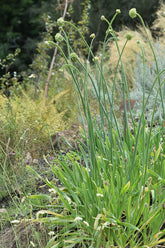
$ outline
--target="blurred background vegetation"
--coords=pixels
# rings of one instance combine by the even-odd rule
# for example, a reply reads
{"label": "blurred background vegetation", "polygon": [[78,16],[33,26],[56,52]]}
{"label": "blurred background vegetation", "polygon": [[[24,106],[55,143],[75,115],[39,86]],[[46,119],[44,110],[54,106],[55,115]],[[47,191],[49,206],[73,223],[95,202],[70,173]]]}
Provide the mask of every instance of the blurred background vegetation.
{"label": "blurred background vegetation", "polygon": [[[15,60],[14,64],[10,67],[10,71],[22,72],[27,70],[35,57],[37,52],[37,44],[42,41],[45,34],[45,32],[51,32],[47,29],[48,21],[52,26],[54,21],[58,19],[62,15],[65,1],[55,0],[50,0],[46,1],[40,0],[29,0],[13,1],[7,2],[4,0],[1,1],[0,16],[0,57],[2,61],[10,53],[14,53],[17,48],[21,49],[21,51]],[[75,0],[70,2],[70,5],[67,14],[66,19],[71,20],[76,24],[80,24],[85,21],[84,9],[86,9],[88,20],[86,20],[86,26],[89,30],[85,34],[88,40],[88,34],[94,33],[96,34],[95,45],[95,51],[98,48],[99,42],[103,40],[106,28],[106,23],[100,20],[100,15],[105,15],[110,21],[116,9],[121,9],[121,16],[115,20],[114,26],[116,30],[120,30],[123,24],[133,28],[137,25],[136,20],[134,22],[130,21],[128,14],[128,10],[133,7],[136,7],[138,12],[142,15],[145,22],[150,27],[156,17],[156,12],[159,7],[161,0],[131,0],[133,1],[125,0]],[[57,30],[55,24],[52,28],[51,33],[53,38]],[[1,68],[0,75],[4,74],[4,68]],[[5,68],[5,70],[9,70],[9,68]]]}

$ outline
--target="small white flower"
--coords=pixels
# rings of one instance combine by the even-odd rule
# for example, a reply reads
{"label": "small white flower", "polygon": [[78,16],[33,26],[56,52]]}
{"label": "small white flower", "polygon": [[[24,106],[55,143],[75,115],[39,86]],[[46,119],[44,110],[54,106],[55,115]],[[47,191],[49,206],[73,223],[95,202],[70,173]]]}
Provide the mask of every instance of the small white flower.
{"label": "small white flower", "polygon": [[72,201],[71,200],[68,196],[65,196],[65,197],[69,204],[71,204]]}
{"label": "small white flower", "polygon": [[60,67],[59,72],[63,72],[65,71],[61,68]]}
{"label": "small white flower", "polygon": [[56,233],[54,231],[50,231],[48,234],[50,236],[52,236]]}
{"label": "small white flower", "polygon": [[18,77],[17,76],[17,72],[15,70],[14,72],[14,78]]}
{"label": "small white flower", "polygon": [[89,225],[89,223],[85,221],[82,222],[88,227]]}
{"label": "small white flower", "polygon": [[18,220],[14,220],[9,223],[13,224],[19,224],[21,222]]}
{"label": "small white flower", "polygon": [[34,74],[32,74],[28,77],[31,78],[35,78],[37,76]]}
{"label": "small white flower", "polygon": [[34,241],[30,241],[30,245],[31,243],[32,247],[36,247],[36,245],[32,242]]}
{"label": "small white flower", "polygon": [[83,218],[78,216],[78,218],[77,216],[74,220],[75,222],[80,221],[82,221]]}
{"label": "small white flower", "polygon": [[52,193],[56,194],[56,190],[52,188],[51,188],[47,190],[51,193]]}
{"label": "small white flower", "polygon": [[100,197],[104,197],[103,194],[97,193],[96,196]]}

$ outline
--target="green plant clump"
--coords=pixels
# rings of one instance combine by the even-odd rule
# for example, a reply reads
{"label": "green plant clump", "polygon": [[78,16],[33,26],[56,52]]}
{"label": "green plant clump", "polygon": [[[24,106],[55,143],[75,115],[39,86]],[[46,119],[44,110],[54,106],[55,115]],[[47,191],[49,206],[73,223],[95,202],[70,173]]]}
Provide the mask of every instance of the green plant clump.
{"label": "green plant clump", "polygon": [[[81,32],[73,24],[63,20],[60,30],[67,47],[68,56],[57,43],[52,41],[48,43],[57,46],[65,61],[61,69],[69,71],[73,79],[76,99],[78,104],[83,130],[78,150],[56,157],[53,162],[46,161],[50,166],[56,178],[61,182],[57,185],[54,181],[43,179],[50,188],[49,194],[31,195],[26,196],[26,200],[35,207],[40,208],[32,222],[45,223],[52,231],[52,237],[47,244],[46,248],[75,247],[105,248],[114,247],[126,248],[139,247],[157,247],[165,244],[165,230],[163,226],[165,217],[165,157],[164,96],[164,80],[161,76],[165,70],[159,67],[153,46],[147,35],[148,41],[155,60],[156,69],[149,92],[145,94],[146,73],[145,68],[145,58],[142,45],[141,52],[143,64],[142,74],[143,78],[143,96],[138,121],[134,119],[134,114],[131,99],[122,57],[124,49],[130,39],[127,39],[121,51],[118,46],[118,41],[112,26],[114,20],[121,11],[117,10],[110,22],[104,17],[100,18],[108,24],[102,50],[101,61],[92,52],[92,46],[95,36],[93,36],[89,47]],[[119,59],[115,71],[121,70],[121,80],[120,84],[114,79],[112,85],[108,84],[104,75],[104,57],[107,44],[112,38],[115,42],[119,55]],[[68,36],[64,29],[66,24],[77,31],[88,51],[88,61],[83,63],[70,45]],[[155,96],[149,127],[146,121],[147,104],[156,87]],[[116,96],[120,91],[123,105],[120,109],[123,114],[123,121],[119,120],[116,115]],[[158,102],[160,112],[162,117],[154,128],[154,118]],[[146,32],[142,17],[134,9],[129,11],[131,18],[139,18]],[[93,58],[95,76],[89,71],[89,57]],[[95,114],[92,110],[94,101],[91,96],[91,87],[95,101]],[[42,179],[38,173],[29,166],[29,170]]]}

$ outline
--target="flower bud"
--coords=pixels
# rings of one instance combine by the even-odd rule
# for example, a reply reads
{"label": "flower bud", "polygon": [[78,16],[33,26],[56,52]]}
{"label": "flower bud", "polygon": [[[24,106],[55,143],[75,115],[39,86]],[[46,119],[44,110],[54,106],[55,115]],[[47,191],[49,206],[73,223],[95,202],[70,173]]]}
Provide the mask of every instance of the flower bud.
{"label": "flower bud", "polygon": [[94,39],[95,38],[95,34],[93,32],[90,36],[90,38]]}
{"label": "flower bud", "polygon": [[119,14],[121,13],[121,10],[120,9],[116,9],[116,13]]}
{"label": "flower bud", "polygon": [[131,33],[127,33],[126,35],[126,39],[129,40],[131,40],[133,36],[132,35]]}
{"label": "flower bud", "polygon": [[55,36],[55,40],[58,42],[62,42],[64,38],[60,33],[57,33]]}
{"label": "flower bud", "polygon": [[78,59],[78,55],[75,53],[71,53],[70,56],[72,62],[76,62]]}
{"label": "flower bud", "polygon": [[101,19],[102,21],[106,20],[105,16],[103,15],[102,14]]}
{"label": "flower bud", "polygon": [[99,57],[97,56],[95,56],[92,60],[96,62],[97,61],[99,60]]}
{"label": "flower bud", "polygon": [[129,10],[129,15],[132,19],[135,18],[136,18],[137,14],[136,8],[133,8]]}
{"label": "flower bud", "polygon": [[58,26],[63,26],[64,25],[64,21],[63,17],[60,17],[57,21]]}
{"label": "flower bud", "polygon": [[106,34],[109,35],[107,34],[112,34],[112,30],[113,32],[112,28],[108,28],[110,29],[107,29]]}

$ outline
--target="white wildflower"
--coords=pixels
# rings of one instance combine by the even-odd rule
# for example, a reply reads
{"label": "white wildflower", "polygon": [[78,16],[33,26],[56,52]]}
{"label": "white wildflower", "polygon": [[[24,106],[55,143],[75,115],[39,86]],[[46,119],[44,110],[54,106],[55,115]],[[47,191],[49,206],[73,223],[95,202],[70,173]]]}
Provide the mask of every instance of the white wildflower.
{"label": "white wildflower", "polygon": [[85,221],[83,221],[84,224],[88,227],[89,227],[89,223]]}
{"label": "white wildflower", "polygon": [[33,241],[30,241],[30,244],[33,246],[31,247],[36,247],[36,246]]}
{"label": "white wildflower", "polygon": [[35,78],[37,76],[34,74],[32,74],[28,77],[31,78]]}
{"label": "white wildflower", "polygon": [[82,217],[77,216],[74,220],[75,222],[80,221],[84,220],[83,219]]}
{"label": "white wildflower", "polygon": [[71,204],[71,202],[72,202],[70,197],[66,196],[65,197],[69,204]]}
{"label": "white wildflower", "polygon": [[56,190],[52,188],[47,190],[51,193],[52,193],[56,194]]}
{"label": "white wildflower", "polygon": [[20,222],[20,220],[14,220],[9,222],[12,224],[19,224]]}
{"label": "white wildflower", "polygon": [[50,236],[52,236],[56,233],[54,231],[50,231],[48,234]]}
{"label": "white wildflower", "polygon": [[104,197],[103,194],[97,193],[96,196],[100,197]]}

